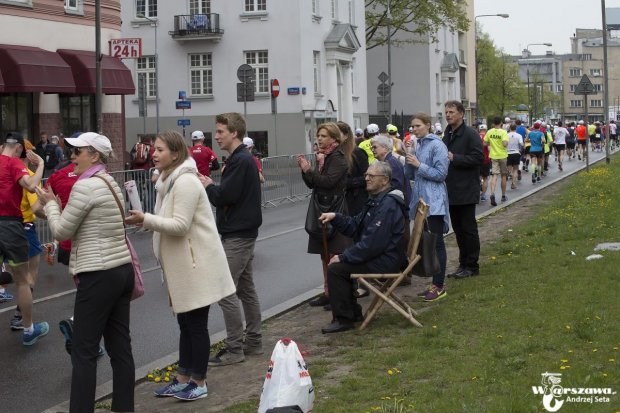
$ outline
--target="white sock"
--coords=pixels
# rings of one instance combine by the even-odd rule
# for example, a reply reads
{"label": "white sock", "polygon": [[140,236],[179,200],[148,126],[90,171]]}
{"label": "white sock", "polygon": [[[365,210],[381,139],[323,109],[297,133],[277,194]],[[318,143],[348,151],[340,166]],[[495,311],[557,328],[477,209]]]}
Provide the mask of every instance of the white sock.
{"label": "white sock", "polygon": [[31,324],[31,326],[27,328],[24,328],[24,332],[30,334],[32,334],[34,331],[34,324]]}
{"label": "white sock", "polygon": [[5,291],[5,288],[0,288],[0,293],[5,293],[6,289]]}

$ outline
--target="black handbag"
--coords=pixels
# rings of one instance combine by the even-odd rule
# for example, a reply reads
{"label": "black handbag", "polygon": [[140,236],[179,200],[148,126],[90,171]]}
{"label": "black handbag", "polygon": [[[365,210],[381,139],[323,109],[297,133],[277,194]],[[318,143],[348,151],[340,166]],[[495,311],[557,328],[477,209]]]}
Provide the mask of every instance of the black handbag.
{"label": "black handbag", "polygon": [[415,265],[412,271],[413,274],[422,277],[432,277],[440,272],[440,265],[436,250],[436,244],[438,235],[429,231],[428,228],[428,222],[426,221],[418,247],[417,254],[421,256],[421,258]]}
{"label": "black handbag", "polygon": [[[313,238],[321,240],[322,238],[322,226],[319,219],[322,213],[331,212],[345,214],[347,213],[346,202],[344,193],[335,195],[325,195],[314,192],[311,195],[305,222],[305,231]],[[336,230],[331,223],[326,223],[326,231],[327,239],[332,239],[336,234]]]}

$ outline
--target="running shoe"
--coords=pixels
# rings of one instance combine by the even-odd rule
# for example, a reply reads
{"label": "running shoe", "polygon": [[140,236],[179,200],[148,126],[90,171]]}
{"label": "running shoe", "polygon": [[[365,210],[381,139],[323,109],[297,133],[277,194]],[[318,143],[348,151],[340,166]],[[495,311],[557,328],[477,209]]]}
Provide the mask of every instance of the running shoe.
{"label": "running shoe", "polygon": [[14,298],[14,296],[5,290],[6,291],[0,292],[0,303],[2,303],[13,300]]}
{"label": "running shoe", "polygon": [[55,242],[50,242],[52,243],[47,243],[43,245],[45,252],[45,259],[47,263],[47,264],[51,266],[54,265],[54,256],[55,258],[57,252],[58,246]]}
{"label": "running shoe", "polygon": [[490,204],[493,206],[497,206],[496,199],[495,200],[495,196],[493,193],[490,197]]}
{"label": "running shoe", "polygon": [[68,318],[60,321],[59,324],[59,328],[64,337],[65,341],[65,349],[68,354],[71,355],[72,344],[73,324],[72,319]]}
{"label": "running shoe", "polygon": [[482,201],[483,202],[487,200],[486,194],[481,194],[480,197],[480,201]]}
{"label": "running shoe", "polygon": [[532,174],[532,183],[535,184],[536,182],[536,174]]}
{"label": "running shoe", "polygon": [[161,388],[154,391],[155,397],[174,397],[176,393],[183,391],[187,386],[188,388],[189,383],[180,383],[175,377],[171,383]]}
{"label": "running shoe", "polygon": [[506,202],[507,200],[507,199],[506,195],[502,195],[501,202]]}
{"label": "running shoe", "polygon": [[192,401],[207,397],[208,393],[207,387],[206,385],[202,387],[198,386],[194,381],[190,381],[188,385],[181,391],[173,395],[177,399],[187,401]]}
{"label": "running shoe", "polygon": [[540,176],[537,176],[536,180],[538,181],[536,182],[540,182],[541,178]]}
{"label": "running shoe", "polygon": [[10,326],[11,330],[15,331],[24,330],[24,328],[22,320],[22,316],[20,315],[15,314],[11,320],[10,321]]}
{"label": "running shoe", "polygon": [[416,294],[417,297],[424,297],[430,292],[432,288],[432,284],[431,284],[424,290]]}
{"label": "running shoe", "polygon": [[425,303],[426,302],[431,302],[436,301],[447,296],[447,294],[444,287],[440,288],[434,285],[433,285],[430,290],[426,295],[424,298]]}
{"label": "running shoe", "polygon": [[47,322],[42,322],[38,323],[33,323],[33,332],[31,333],[23,332],[23,345],[30,346],[34,344],[41,338],[47,335],[49,331],[49,326]]}

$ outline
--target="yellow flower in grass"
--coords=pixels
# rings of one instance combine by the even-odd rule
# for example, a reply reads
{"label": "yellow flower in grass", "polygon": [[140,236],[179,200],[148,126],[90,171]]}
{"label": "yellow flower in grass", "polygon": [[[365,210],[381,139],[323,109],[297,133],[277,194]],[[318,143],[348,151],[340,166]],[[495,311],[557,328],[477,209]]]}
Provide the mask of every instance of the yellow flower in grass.
{"label": "yellow flower in grass", "polygon": [[566,363],[569,361],[566,359],[562,359],[561,361],[562,363]]}
{"label": "yellow flower in grass", "polygon": [[174,369],[170,366],[168,366],[167,369],[167,371],[171,371]]}
{"label": "yellow flower in grass", "polygon": [[598,350],[599,349],[595,348],[591,351],[593,352],[597,352]]}
{"label": "yellow flower in grass", "polygon": [[565,327],[568,331],[569,329],[570,331],[571,327],[570,325],[566,325]]}
{"label": "yellow flower in grass", "polygon": [[388,371],[387,369],[387,374],[390,375],[390,376],[394,374],[394,371],[390,369]]}
{"label": "yellow flower in grass", "polygon": [[161,378],[159,377],[155,377],[154,381],[155,383],[159,383],[161,380]]}
{"label": "yellow flower in grass", "polygon": [[569,353],[573,353],[573,350],[569,349],[568,352]]}
{"label": "yellow flower in grass", "polygon": [[609,361],[610,362],[615,362],[615,359],[614,358],[610,358]]}

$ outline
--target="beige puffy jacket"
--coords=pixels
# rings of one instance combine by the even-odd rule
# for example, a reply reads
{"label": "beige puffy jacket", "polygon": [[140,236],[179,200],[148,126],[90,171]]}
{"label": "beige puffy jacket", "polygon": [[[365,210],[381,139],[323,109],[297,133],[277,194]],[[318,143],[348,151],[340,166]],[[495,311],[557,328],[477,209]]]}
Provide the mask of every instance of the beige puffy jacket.
{"label": "beige puffy jacket", "polygon": [[[55,201],[46,202],[45,210],[50,228],[55,239],[60,241],[68,239],[72,240],[69,270],[70,274],[75,275],[85,272],[111,269],[131,262],[131,257],[125,241],[125,234],[122,217],[116,202],[109,188],[100,178],[92,177],[76,182],[71,192],[69,200],[61,214],[59,204]],[[102,176],[111,184],[120,200],[124,205],[122,193],[118,185],[111,176],[103,172],[99,172],[95,175]]]}

